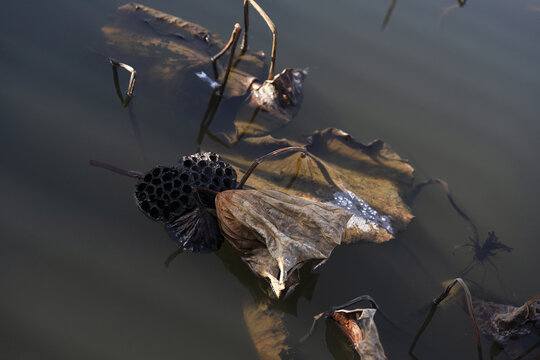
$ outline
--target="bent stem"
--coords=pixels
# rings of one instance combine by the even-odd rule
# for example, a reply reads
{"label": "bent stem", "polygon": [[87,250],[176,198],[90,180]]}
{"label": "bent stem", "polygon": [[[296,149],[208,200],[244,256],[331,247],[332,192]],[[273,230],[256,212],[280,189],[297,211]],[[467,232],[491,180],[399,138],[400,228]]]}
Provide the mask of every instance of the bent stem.
{"label": "bent stem", "polygon": [[449,295],[450,291],[455,285],[459,283],[464,291],[465,292],[466,300],[469,316],[471,319],[475,332],[475,338],[477,347],[478,357],[481,360],[482,360],[482,350],[480,340],[480,336],[479,329],[474,316],[472,304],[472,297],[469,289],[465,282],[460,278],[455,278],[447,287],[440,296],[435,299],[429,313],[414,339],[409,350],[409,354],[414,357],[413,351],[420,337],[427,327],[434,315],[436,311],[438,305]]}
{"label": "bent stem", "polygon": [[224,55],[229,48],[232,48],[229,60],[227,67],[221,87],[221,94],[223,94],[225,89],[226,83],[230,73],[237,45],[238,40],[242,29],[240,25],[236,23],[233,30],[229,41],[222,50],[211,58],[211,59],[216,77],[217,77],[217,61],[220,57]]}
{"label": "bent stem", "polygon": [[168,256],[166,260],[164,262],[165,267],[168,268],[171,262],[179,255],[185,251],[186,250],[182,248],[178,248]]}
{"label": "bent stem", "polygon": [[243,41],[241,47],[241,51],[244,52],[247,50],[248,44],[248,38],[249,16],[249,2],[253,6],[265,21],[272,32],[273,36],[272,50],[271,57],[271,62],[269,71],[268,80],[272,80],[274,76],[274,71],[276,55],[277,41],[277,30],[274,23],[272,21],[262,8],[253,0],[244,0],[244,30]]}
{"label": "bent stem", "polygon": [[305,154],[308,152],[304,147],[286,147],[274,151],[256,159],[248,169],[242,178],[238,185],[237,189],[242,189],[245,183],[251,174],[259,164],[276,156],[279,155],[291,152],[301,152]]}
{"label": "bent stem", "polygon": [[[127,107],[129,104],[133,96],[134,89],[136,76],[136,72],[134,68],[126,64],[117,61],[111,58],[108,59],[112,66],[114,82],[117,95],[119,98],[123,107]],[[124,98],[119,84],[118,67],[120,67],[126,70],[131,74],[125,99]]]}
{"label": "bent stem", "polygon": [[128,177],[140,179],[144,177],[144,174],[140,172],[131,170],[122,169],[110,164],[94,160],[90,160],[89,163],[90,165],[108,170],[118,174],[123,175]]}

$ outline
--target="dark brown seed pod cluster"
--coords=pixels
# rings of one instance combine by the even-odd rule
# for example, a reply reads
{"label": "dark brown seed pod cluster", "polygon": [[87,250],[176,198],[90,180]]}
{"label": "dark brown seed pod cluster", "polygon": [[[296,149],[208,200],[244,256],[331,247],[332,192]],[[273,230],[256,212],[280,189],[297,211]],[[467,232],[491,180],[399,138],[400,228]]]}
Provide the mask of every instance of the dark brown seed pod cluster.
{"label": "dark brown seed pod cluster", "polygon": [[208,208],[215,208],[214,200],[216,192],[237,188],[236,176],[235,170],[226,162],[222,161],[218,154],[207,152],[182,157],[178,166],[156,166],[146,173],[138,182],[135,189],[135,196],[138,207],[142,212],[155,221],[171,222],[190,211],[200,204]]}

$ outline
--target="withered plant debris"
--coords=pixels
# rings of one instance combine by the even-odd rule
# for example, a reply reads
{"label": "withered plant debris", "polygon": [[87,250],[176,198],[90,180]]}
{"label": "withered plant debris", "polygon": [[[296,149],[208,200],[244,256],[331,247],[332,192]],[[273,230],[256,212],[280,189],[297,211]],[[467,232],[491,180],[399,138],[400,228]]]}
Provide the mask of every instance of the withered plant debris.
{"label": "withered plant debris", "polygon": [[218,154],[207,152],[183,156],[180,160],[178,165],[166,166],[157,166],[145,173],[120,169],[111,165],[91,160],[90,165],[101,167],[117,173],[139,179],[135,187],[135,199],[140,210],[152,220],[164,222],[166,230],[170,237],[181,249],[199,252],[216,251],[223,241],[215,216],[207,209],[215,209],[214,199],[218,192],[236,188],[236,172],[228,163],[222,160]]}
{"label": "withered plant debris", "polygon": [[[382,242],[392,239],[398,232],[406,227],[413,217],[405,201],[412,187],[414,178],[412,166],[393,152],[387,144],[379,140],[367,145],[359,144],[348,134],[338,129],[331,128],[320,131],[316,131],[306,142],[297,142],[284,139],[277,139],[270,136],[245,138],[234,150],[222,154],[236,169],[240,174],[248,168],[254,156],[260,156],[280,147],[304,147],[307,154],[301,153],[286,154],[261,164],[248,180],[247,185],[254,188],[276,190],[291,195],[340,207],[352,214],[346,227],[343,243],[354,243],[359,241]],[[241,154],[250,154],[248,158]]]}
{"label": "withered plant debris", "polygon": [[[470,306],[477,322],[479,331],[487,340],[492,341],[507,354],[510,359],[537,359],[540,355],[540,294],[538,294],[530,300],[526,302],[521,306],[514,306],[496,302],[483,300],[472,296]],[[470,308],[466,298],[457,294],[449,294],[463,308]],[[446,287],[449,283],[448,281],[442,284]]]}
{"label": "withered plant debris", "polygon": [[352,214],[336,206],[306,199],[271,190],[232,190],[219,193],[216,197],[216,209],[221,230],[228,241],[255,273],[268,279],[275,294],[279,298],[286,295],[291,288],[298,284],[299,279],[294,275],[296,270],[309,260],[318,260],[322,263],[328,258],[335,247],[340,244],[343,230]]}
{"label": "withered plant debris", "polygon": [[450,295],[455,296],[455,292],[451,292],[455,285],[459,284],[462,288],[465,294],[467,310],[472,322],[475,332],[475,338],[477,349],[478,358],[482,360],[482,349],[480,341],[480,332],[475,315],[471,293],[466,283],[460,278],[456,278],[447,284],[442,294],[434,300],[429,313],[417,333],[409,349],[409,353],[414,359],[413,351],[422,334],[430,323],[437,309],[438,305]]}
{"label": "withered plant debris", "polygon": [[473,254],[473,260],[460,272],[460,276],[464,276],[472,270],[476,264],[480,264],[484,267],[486,262],[492,266],[497,272],[497,268],[491,259],[500,251],[512,252],[512,248],[500,242],[494,231],[488,233],[487,239],[482,243],[480,239],[477,227],[473,221],[457,204],[450,192],[448,184],[443,179],[430,179],[416,185],[411,194],[409,199],[409,203],[412,203],[421,190],[426,186],[433,184],[440,184],[443,188],[452,207],[466,222],[472,234],[468,243],[456,246],[455,249],[466,247],[472,248]]}
{"label": "withered plant debris", "polygon": [[[224,44],[220,38],[201,26],[139,4],[130,3],[120,7],[110,23],[101,29],[113,57],[122,59],[137,69],[140,80],[160,88],[165,96],[183,107],[179,111],[185,112],[185,107],[201,105],[201,94],[207,94],[208,84],[214,89],[200,128],[229,145],[233,144],[246,134],[250,136],[266,134],[290,122],[299,109],[302,98],[302,83],[306,73],[301,70],[285,69],[282,73],[274,77],[273,72],[277,34],[275,27],[269,18],[255,2],[250,0],[255,9],[262,15],[274,34],[273,51],[270,69],[267,76],[263,53],[248,53],[246,48],[235,58],[235,49],[241,30],[240,25],[236,24],[228,44]],[[222,98],[229,99],[236,115],[234,119],[228,118],[211,127],[212,122]],[[222,56],[229,48],[231,53],[227,60]]]}
{"label": "withered plant debris", "polygon": [[223,237],[218,226],[217,219],[203,206],[197,206],[191,211],[181,216],[172,222],[166,223],[165,228],[172,240],[176,242],[179,247],[186,250],[197,252],[213,251],[218,250],[223,241]]}
{"label": "withered plant debris", "polygon": [[[134,94],[134,89],[136,77],[136,73],[135,69],[131,66],[117,61],[111,58],[108,58],[112,66],[114,82],[117,95],[123,107],[127,107],[129,105]],[[125,98],[124,98],[119,84],[118,67],[122,68],[129,72],[130,72],[130,78],[127,89]]]}
{"label": "withered plant debris", "polygon": [[[347,302],[347,303],[333,307],[326,311],[314,316],[314,320],[311,329],[299,342],[305,342],[313,333],[320,319],[328,319],[333,320],[345,336],[350,344],[362,360],[386,360],[387,358],[379,338],[378,332],[373,318],[379,307],[370,296],[364,295]],[[371,306],[370,308],[359,307],[354,305],[361,302],[369,302]]]}

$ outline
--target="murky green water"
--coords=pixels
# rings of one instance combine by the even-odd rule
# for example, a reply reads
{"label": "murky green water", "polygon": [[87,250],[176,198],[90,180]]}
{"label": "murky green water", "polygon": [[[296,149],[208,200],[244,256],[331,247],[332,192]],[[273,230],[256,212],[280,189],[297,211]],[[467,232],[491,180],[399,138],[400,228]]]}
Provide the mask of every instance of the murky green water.
{"label": "murky green water", "polygon": [[[0,6],[0,97],[2,177],[0,276],[0,358],[16,359],[233,359],[258,357],[244,322],[243,309],[258,294],[254,278],[224,251],[217,255],[182,254],[166,268],[163,261],[176,248],[159,225],[148,220],[137,210],[132,197],[133,180],[88,167],[88,159],[102,160],[132,169],[145,170],[154,165],[174,163],[180,155],[195,152],[198,114],[174,112],[170,99],[160,97],[139,82],[133,105],[145,147],[139,146],[127,110],[120,106],[114,92],[110,64],[87,48],[103,44],[100,29],[122,1],[3,2]],[[294,121],[277,135],[304,134],[330,126],[341,128],[365,143],[377,138],[387,140],[402,157],[410,159],[420,180],[437,177],[447,180],[457,201],[478,224],[482,239],[492,230],[515,251],[494,258],[499,271],[477,267],[469,276],[496,297],[518,304],[539,293],[538,222],[540,144],[538,135],[540,128],[540,46],[540,1],[474,0],[440,18],[453,1],[398,1],[386,31],[379,30],[389,3],[372,1],[260,1],[279,29],[277,68],[290,67],[309,68],[303,107]],[[458,274],[473,257],[467,250],[452,254],[453,246],[466,242],[469,233],[465,223],[450,207],[441,188],[433,187],[422,193],[412,207],[417,219],[394,241],[384,244],[337,248],[311,284],[312,296],[308,301],[310,286],[299,292],[300,298],[284,304],[285,322],[293,339],[301,337],[308,329],[313,315],[361,294],[369,294],[408,334],[376,317],[382,343],[390,359],[405,359],[413,336],[426,314],[420,311],[441,291],[440,282]],[[474,359],[476,355],[472,328],[465,313],[455,304],[438,313],[415,351],[420,359]],[[235,21],[241,21],[243,1],[160,1],[147,1],[147,5],[200,24],[226,37]],[[301,349],[307,359],[333,358],[326,345],[324,325]],[[270,53],[271,36],[261,20],[252,17],[251,47]]]}

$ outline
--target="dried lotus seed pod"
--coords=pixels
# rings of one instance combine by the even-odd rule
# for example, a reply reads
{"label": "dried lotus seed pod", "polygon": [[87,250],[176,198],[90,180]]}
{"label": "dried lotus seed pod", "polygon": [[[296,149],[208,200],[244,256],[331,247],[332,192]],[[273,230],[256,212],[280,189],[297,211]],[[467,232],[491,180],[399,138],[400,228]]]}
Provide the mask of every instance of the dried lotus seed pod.
{"label": "dried lotus seed pod", "polygon": [[[182,157],[178,166],[157,166],[146,172],[136,185],[135,192],[135,199],[140,210],[152,220],[169,223],[184,215],[195,208],[198,204],[198,200],[207,208],[215,208],[215,195],[211,192],[217,192],[237,188],[237,176],[235,170],[226,162],[222,161],[218,154],[208,152],[206,153],[198,153]],[[198,199],[194,198],[193,190],[197,188],[213,190],[209,193],[202,190],[197,191]]]}
{"label": "dried lotus seed pod", "polygon": [[[216,192],[220,192],[226,190],[235,189],[237,185],[237,176],[236,172],[229,163],[221,160],[219,155],[211,152],[198,153],[187,156],[183,156],[179,163],[182,169],[189,170],[193,179],[192,185],[196,187],[206,188]],[[215,196],[208,192],[199,191],[199,196],[203,204],[209,208],[215,208],[214,200]]]}
{"label": "dried lotus seed pod", "polygon": [[153,220],[168,222],[176,219],[195,206],[195,201],[192,194],[192,186],[193,180],[189,171],[173,166],[156,166],[143,175],[145,176],[137,183],[135,190],[135,196],[139,209],[145,214]]}

